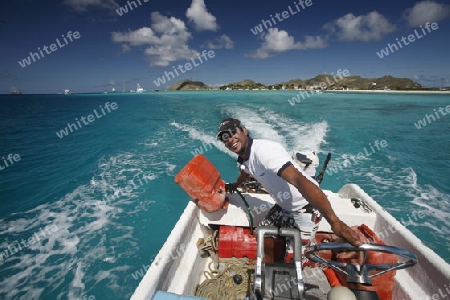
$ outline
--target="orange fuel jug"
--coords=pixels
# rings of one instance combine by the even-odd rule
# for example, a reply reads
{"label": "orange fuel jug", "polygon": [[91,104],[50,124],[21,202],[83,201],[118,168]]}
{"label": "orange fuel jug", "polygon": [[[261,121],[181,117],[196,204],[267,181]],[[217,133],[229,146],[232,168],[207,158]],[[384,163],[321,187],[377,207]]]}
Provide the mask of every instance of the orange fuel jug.
{"label": "orange fuel jug", "polygon": [[206,212],[215,212],[224,207],[226,197],[225,182],[221,179],[220,174],[213,164],[204,156],[202,154],[198,154],[186,165],[185,165],[175,177],[175,181],[193,200],[197,201],[197,205]]}

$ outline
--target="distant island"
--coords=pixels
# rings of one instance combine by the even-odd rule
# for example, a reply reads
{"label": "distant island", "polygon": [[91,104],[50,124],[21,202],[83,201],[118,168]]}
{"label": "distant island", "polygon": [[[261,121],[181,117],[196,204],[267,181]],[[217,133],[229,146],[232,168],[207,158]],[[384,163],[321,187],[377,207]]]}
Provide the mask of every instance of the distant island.
{"label": "distant island", "polygon": [[210,90],[213,88],[211,88],[203,83],[204,82],[197,81],[193,81],[186,79],[184,79],[172,85],[167,89],[170,90]]}
{"label": "distant island", "polygon": [[294,79],[284,82],[267,85],[262,84],[249,79],[245,79],[241,81],[228,84],[215,88],[210,87],[202,82],[184,79],[170,86],[168,90],[246,90],[333,90],[382,90],[405,91],[416,91],[437,90],[423,87],[419,83],[407,78],[398,78],[388,75],[378,78],[363,78],[360,76],[347,76],[347,77],[325,74],[321,74],[309,79],[304,80],[300,79]]}

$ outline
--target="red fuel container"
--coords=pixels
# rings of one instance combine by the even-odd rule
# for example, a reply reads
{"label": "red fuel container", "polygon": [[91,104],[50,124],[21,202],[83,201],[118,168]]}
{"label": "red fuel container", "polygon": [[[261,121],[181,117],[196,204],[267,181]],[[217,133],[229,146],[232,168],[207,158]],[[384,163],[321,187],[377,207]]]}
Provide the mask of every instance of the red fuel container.
{"label": "red fuel container", "polygon": [[225,188],[225,182],[221,179],[220,174],[213,164],[204,156],[202,154],[198,154],[186,165],[180,171],[175,177],[175,181],[193,200],[198,200],[197,205],[207,212],[214,212],[219,210],[224,206],[226,193]]}
{"label": "red fuel container", "polygon": [[257,242],[256,235],[250,235],[250,230],[246,228],[240,227],[224,226],[220,226],[219,230],[218,253],[219,258],[233,258],[231,257],[241,258],[245,257],[253,259],[257,258]]}

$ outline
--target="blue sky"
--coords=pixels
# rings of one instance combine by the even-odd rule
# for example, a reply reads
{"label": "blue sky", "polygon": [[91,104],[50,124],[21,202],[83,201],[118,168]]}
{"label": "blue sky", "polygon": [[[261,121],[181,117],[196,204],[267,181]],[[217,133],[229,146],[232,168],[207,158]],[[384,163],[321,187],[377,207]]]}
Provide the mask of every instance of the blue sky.
{"label": "blue sky", "polygon": [[[23,93],[59,93],[67,89],[77,92],[101,92],[110,90],[114,86],[117,91],[134,89],[139,82],[146,90],[164,89],[168,84],[157,87],[153,81],[182,64],[197,62],[197,66],[166,82],[170,84],[185,78],[202,81],[208,85],[217,86],[250,78],[267,85],[297,78],[306,79],[322,73],[335,73],[346,68],[351,75],[374,78],[389,75],[413,79],[425,86],[450,86],[450,4],[446,1],[355,1],[285,0],[236,1],[186,0],[171,1],[139,0],[130,1],[116,0],[6,0],[2,4],[0,15],[0,93],[9,93],[13,87],[19,87]],[[198,55],[205,51],[214,51],[214,57],[200,63]],[[424,29],[426,22],[436,22],[437,27]],[[411,34],[421,36],[408,43],[407,37]],[[68,39],[69,33],[79,32],[78,38]],[[403,36],[406,40],[401,46],[393,47]],[[378,54],[382,49],[390,52],[382,58]],[[261,25],[262,31],[254,35],[255,27]],[[121,15],[117,12],[120,7],[127,8],[128,12],[121,10]],[[35,53],[33,62],[29,52]],[[44,55],[39,54],[39,47]]]}

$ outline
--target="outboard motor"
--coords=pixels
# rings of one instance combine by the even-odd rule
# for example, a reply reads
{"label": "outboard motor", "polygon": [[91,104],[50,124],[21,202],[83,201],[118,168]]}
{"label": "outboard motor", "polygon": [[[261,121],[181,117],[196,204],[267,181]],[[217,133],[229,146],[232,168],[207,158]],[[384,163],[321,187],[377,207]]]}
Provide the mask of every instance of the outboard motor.
{"label": "outboard motor", "polygon": [[319,165],[319,159],[315,151],[307,147],[299,146],[293,152],[292,157],[297,164],[301,167],[303,171],[307,173],[310,177],[315,177],[316,173],[316,169]]}

